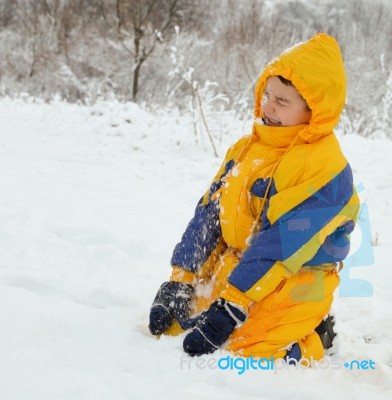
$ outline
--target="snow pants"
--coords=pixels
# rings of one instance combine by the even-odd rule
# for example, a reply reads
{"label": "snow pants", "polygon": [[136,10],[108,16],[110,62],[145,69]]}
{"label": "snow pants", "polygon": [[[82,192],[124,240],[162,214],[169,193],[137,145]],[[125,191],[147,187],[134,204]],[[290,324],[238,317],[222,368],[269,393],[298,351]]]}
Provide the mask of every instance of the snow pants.
{"label": "snow pants", "polygon": [[[287,347],[295,343],[299,344],[303,358],[318,360],[324,356],[324,351],[319,336],[314,330],[330,310],[333,299],[333,293],[340,283],[336,264],[326,264],[315,267],[304,267],[296,274],[282,281],[274,291],[260,301],[252,303],[248,310],[248,319],[244,324],[235,329],[225,348],[238,356],[264,358],[280,358],[286,355]],[[219,247],[198,272],[192,311],[195,314],[207,309],[219,297],[221,292],[227,287],[229,275],[238,262],[238,258],[235,252],[230,248],[219,254]],[[170,328],[168,334],[176,334],[175,327],[170,333]]]}

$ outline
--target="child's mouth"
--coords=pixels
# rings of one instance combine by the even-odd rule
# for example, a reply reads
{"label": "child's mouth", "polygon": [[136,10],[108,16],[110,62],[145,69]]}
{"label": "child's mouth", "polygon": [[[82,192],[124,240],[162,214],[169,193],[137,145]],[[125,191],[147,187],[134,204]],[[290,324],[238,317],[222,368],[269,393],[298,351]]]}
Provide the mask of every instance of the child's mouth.
{"label": "child's mouth", "polygon": [[264,120],[267,126],[280,126],[283,124],[280,121],[270,118],[266,116],[264,116]]}

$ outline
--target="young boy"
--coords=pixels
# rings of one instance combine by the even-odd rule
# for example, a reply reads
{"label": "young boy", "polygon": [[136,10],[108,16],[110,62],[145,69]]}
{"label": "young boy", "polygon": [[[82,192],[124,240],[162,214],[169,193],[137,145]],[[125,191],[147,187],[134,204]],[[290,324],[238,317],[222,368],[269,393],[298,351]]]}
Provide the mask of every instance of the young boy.
{"label": "young boy", "polygon": [[341,150],[333,130],[337,124],[345,102],[346,92],[345,70],[337,41],[325,34],[317,34],[308,41],[291,48],[269,64],[260,77],[255,90],[255,119],[252,134],[241,139],[230,148],[221,167],[207,192],[198,203],[194,216],[176,247],[171,261],[173,269],[170,281],[163,284],[157,294],[150,312],[150,332],[155,335],[173,332],[173,319],[185,330],[191,329],[184,338],[183,349],[191,356],[210,353],[221,347],[243,356],[322,359],[333,338],[332,321],[328,315],[339,280],[338,274],[349,251],[349,234],[353,231],[359,207],[359,201],[354,189],[351,169]]}

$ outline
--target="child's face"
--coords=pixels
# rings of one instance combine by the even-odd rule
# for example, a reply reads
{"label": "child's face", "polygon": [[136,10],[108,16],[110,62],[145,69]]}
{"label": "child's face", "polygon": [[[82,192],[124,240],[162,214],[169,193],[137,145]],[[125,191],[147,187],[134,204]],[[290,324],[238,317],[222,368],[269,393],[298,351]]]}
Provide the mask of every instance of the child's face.
{"label": "child's face", "polygon": [[307,109],[306,102],[295,88],[296,87],[284,85],[277,76],[272,76],[267,79],[266,89],[265,87],[262,99],[262,104],[263,118],[266,124],[270,126],[290,126],[309,123],[311,116],[311,111]]}

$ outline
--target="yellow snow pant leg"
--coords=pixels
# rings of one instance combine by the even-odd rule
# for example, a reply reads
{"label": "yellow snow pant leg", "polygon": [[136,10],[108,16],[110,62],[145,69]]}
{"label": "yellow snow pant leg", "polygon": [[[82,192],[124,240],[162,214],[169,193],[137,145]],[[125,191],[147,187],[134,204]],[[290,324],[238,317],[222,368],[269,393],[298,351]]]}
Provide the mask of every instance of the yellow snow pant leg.
{"label": "yellow snow pant leg", "polygon": [[286,356],[287,346],[298,342],[301,349],[302,357],[315,360],[321,359],[324,355],[322,344],[317,334],[314,330],[329,311],[333,300],[333,293],[339,283],[339,277],[337,272],[314,269],[313,271],[308,269],[293,276],[283,281],[274,292],[260,301],[252,304],[249,310],[249,319],[231,335],[227,349],[243,356],[250,356],[268,358],[274,355],[274,359]]}

